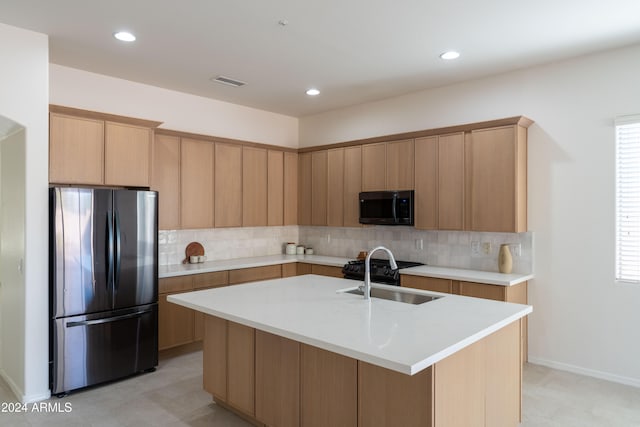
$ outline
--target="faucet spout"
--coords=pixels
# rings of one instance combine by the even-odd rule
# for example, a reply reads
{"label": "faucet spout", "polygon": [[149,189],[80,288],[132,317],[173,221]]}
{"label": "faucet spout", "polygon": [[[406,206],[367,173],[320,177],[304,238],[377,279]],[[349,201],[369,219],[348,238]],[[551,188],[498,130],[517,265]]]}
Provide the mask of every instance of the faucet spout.
{"label": "faucet spout", "polygon": [[392,269],[398,269],[397,264],[393,255],[391,251],[387,248],[383,246],[378,246],[371,250],[368,254],[365,260],[365,268],[364,283],[363,294],[365,299],[370,299],[371,284],[370,273],[370,260],[374,252],[381,250],[388,254],[389,258],[390,265]]}

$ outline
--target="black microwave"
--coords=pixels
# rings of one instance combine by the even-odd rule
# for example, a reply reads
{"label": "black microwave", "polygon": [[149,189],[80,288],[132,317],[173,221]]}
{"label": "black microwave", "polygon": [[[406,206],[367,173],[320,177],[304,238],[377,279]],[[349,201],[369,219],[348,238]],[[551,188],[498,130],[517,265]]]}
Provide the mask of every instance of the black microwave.
{"label": "black microwave", "polygon": [[363,192],[359,193],[360,211],[359,223],[364,224],[391,225],[414,225],[414,190],[408,190],[406,191],[377,191]]}

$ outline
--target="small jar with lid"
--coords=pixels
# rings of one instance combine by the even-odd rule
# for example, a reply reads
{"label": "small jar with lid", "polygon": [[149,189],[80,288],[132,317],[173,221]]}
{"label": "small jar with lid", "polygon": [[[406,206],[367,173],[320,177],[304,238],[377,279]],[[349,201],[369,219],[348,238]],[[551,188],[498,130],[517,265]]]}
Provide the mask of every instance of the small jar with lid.
{"label": "small jar with lid", "polygon": [[296,253],[296,244],[292,242],[288,242],[286,245],[285,252],[288,255],[295,255]]}
{"label": "small jar with lid", "polygon": [[298,245],[296,249],[296,254],[299,255],[304,255],[305,251],[305,247],[302,245]]}

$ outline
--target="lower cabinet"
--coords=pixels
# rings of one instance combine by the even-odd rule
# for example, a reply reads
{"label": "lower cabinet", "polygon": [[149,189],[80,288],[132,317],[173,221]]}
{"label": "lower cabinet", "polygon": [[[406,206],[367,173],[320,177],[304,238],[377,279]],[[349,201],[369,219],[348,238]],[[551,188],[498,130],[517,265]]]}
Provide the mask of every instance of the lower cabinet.
{"label": "lower cabinet", "polygon": [[203,366],[205,390],[211,394],[219,405],[238,413],[256,425],[287,427],[343,426],[380,427],[394,426],[421,427],[518,426],[521,416],[521,372],[519,338],[521,322],[515,322],[503,328],[412,376],[407,375],[208,315],[205,319],[205,332]]}
{"label": "lower cabinet", "polygon": [[312,274],[340,278],[344,278],[344,274],[342,272],[342,267],[337,267],[324,265],[304,263],[297,263],[297,275]]}

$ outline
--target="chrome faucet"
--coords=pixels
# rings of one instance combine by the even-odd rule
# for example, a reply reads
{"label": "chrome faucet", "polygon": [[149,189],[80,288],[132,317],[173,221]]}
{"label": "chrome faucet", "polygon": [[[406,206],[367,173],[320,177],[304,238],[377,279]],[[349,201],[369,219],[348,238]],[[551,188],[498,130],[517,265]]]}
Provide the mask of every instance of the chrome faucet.
{"label": "chrome faucet", "polygon": [[387,248],[382,246],[378,246],[371,250],[368,254],[365,260],[365,267],[364,284],[362,289],[363,293],[365,299],[370,299],[371,284],[370,273],[370,260],[374,252],[381,250],[385,251],[388,255],[391,268],[395,270],[398,268],[392,252]]}

